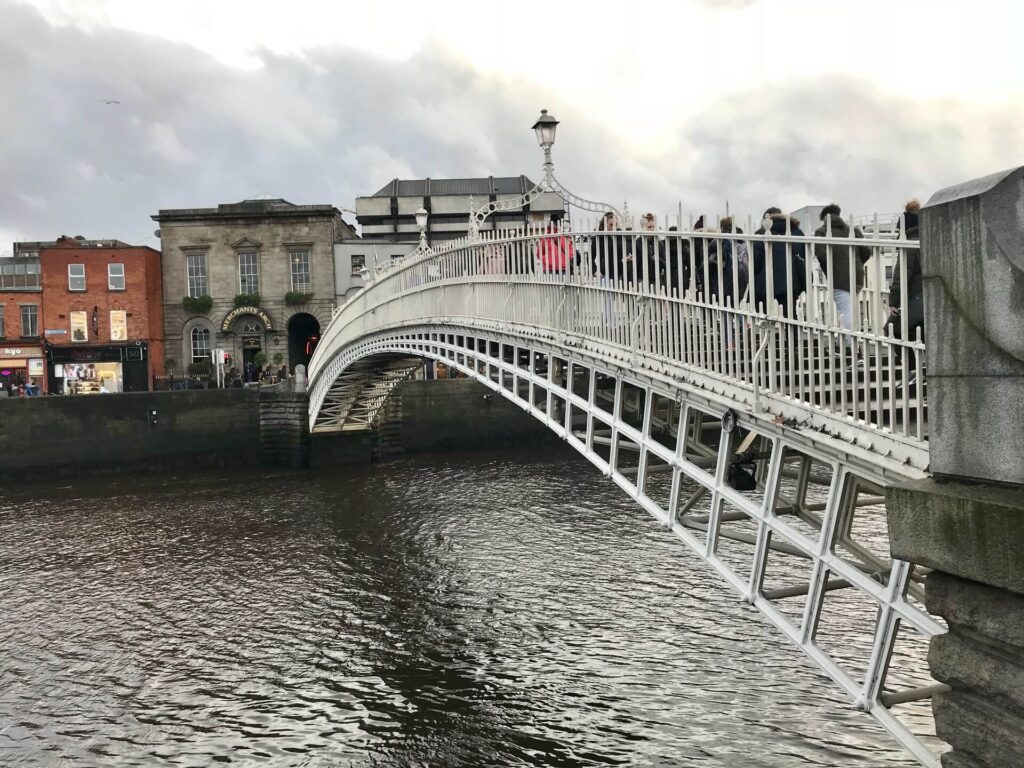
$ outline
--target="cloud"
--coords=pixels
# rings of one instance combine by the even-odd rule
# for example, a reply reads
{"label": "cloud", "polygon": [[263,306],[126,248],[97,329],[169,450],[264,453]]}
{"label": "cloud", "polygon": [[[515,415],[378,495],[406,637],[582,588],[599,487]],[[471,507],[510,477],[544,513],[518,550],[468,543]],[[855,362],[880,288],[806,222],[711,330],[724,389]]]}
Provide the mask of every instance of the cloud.
{"label": "cloud", "polygon": [[[149,216],[162,208],[210,206],[268,192],[302,204],[323,202],[351,208],[355,196],[374,192],[394,176],[443,178],[494,174],[539,176],[541,157],[529,127],[544,106],[562,121],[554,153],[559,178],[577,194],[619,205],[627,198],[632,209],[674,212],[680,199],[688,212],[722,212],[727,199],[733,211],[758,213],[771,203],[791,208],[835,199],[850,211],[892,210],[913,193],[924,198],[938,187],[996,171],[1024,155],[1020,101],[981,109],[956,102],[921,102],[904,93],[883,92],[855,79],[817,78],[725,95],[702,106],[683,124],[665,126],[667,139],[652,146],[634,146],[603,120],[590,110],[569,107],[557,89],[573,86],[559,73],[548,87],[479,71],[438,47],[426,47],[407,61],[384,61],[362,52],[336,48],[309,49],[300,58],[261,52],[259,69],[234,69],[187,45],[98,25],[85,30],[70,26],[50,27],[34,9],[0,2],[0,102],[8,108],[0,150],[0,232],[38,240],[69,232],[157,245]],[[658,120],[658,111],[624,113],[623,120]]]}

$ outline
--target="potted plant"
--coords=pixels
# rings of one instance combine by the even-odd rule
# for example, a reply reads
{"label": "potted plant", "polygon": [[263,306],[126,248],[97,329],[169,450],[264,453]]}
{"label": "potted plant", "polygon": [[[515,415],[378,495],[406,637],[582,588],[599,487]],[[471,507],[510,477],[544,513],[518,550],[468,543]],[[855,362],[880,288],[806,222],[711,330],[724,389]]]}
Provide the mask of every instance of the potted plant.
{"label": "potted plant", "polygon": [[283,361],[283,354],[280,352],[276,352],[273,356],[273,362],[275,366],[280,366]]}

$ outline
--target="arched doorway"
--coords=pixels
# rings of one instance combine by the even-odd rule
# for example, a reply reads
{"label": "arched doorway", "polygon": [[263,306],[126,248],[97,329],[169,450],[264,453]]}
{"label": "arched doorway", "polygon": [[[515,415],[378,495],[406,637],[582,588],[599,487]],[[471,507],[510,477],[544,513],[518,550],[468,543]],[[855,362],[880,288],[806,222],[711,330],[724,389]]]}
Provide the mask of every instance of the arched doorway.
{"label": "arched doorway", "polygon": [[291,317],[288,323],[288,331],[289,371],[294,372],[295,366],[300,365],[307,366],[320,336],[320,323],[314,316],[307,313],[297,313]]}
{"label": "arched doorway", "polygon": [[267,362],[266,351],[264,347],[265,337],[265,328],[256,317],[244,316],[236,324],[236,332],[240,339],[241,347],[242,367],[241,374],[245,381],[252,381],[259,380],[261,371]]}

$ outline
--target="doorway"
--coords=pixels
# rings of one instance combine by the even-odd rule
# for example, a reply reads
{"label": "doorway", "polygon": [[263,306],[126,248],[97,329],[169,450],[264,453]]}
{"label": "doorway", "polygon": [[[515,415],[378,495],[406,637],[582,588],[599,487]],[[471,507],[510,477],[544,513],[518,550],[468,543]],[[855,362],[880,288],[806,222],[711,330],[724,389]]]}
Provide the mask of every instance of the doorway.
{"label": "doorway", "polygon": [[256,357],[262,352],[261,337],[243,337],[242,342],[242,368],[243,380],[247,382],[259,380],[259,376],[262,365],[257,362]]}
{"label": "doorway", "polygon": [[319,322],[314,316],[307,313],[297,313],[290,318],[288,324],[288,357],[289,371],[294,372],[296,366],[301,364],[308,368],[309,361],[319,340],[320,328]]}

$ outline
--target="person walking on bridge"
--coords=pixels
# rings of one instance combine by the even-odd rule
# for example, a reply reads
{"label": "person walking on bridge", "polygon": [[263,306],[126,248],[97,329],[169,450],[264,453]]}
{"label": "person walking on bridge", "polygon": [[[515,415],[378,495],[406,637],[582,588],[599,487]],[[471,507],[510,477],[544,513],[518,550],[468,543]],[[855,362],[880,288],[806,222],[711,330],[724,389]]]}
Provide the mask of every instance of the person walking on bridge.
{"label": "person walking on bridge", "polygon": [[[916,341],[919,334],[923,337],[923,291],[920,248],[902,248],[895,263],[888,301],[890,315],[885,326],[891,329],[893,337],[903,339],[903,317],[905,317],[907,336],[906,341]],[[902,240],[919,240],[918,213],[921,205],[917,199],[912,199],[906,203],[900,235]],[[909,350],[907,362],[912,376],[916,360],[913,352]],[[894,351],[894,356],[897,363],[901,361],[901,346],[896,345]],[[905,285],[902,280],[904,268],[906,276]],[[905,267],[900,264],[905,260]]]}
{"label": "person walking on bridge", "polygon": [[[852,330],[854,296],[863,288],[865,276],[865,263],[872,255],[871,247],[837,244],[815,243],[814,254],[832,289],[832,293],[842,327],[848,331]],[[841,207],[834,203],[824,206],[820,214],[822,224],[815,232],[815,237],[851,238],[851,228],[841,217]],[[863,239],[863,233],[858,226],[852,229],[852,238]],[[853,337],[847,336],[846,345],[849,349],[854,346]]]}
{"label": "person walking on bridge", "polygon": [[567,274],[574,260],[575,250],[571,239],[561,232],[561,216],[557,213],[553,215],[544,235],[538,240],[535,250],[537,269],[542,275],[563,275]]}
{"label": "person walking on bridge", "polygon": [[[771,284],[768,283],[767,250],[765,242],[759,240],[753,244],[753,270],[755,306],[760,312],[770,312],[769,300],[774,299],[779,305],[782,316],[792,316],[795,303],[805,290],[806,276],[806,249],[804,243],[788,243],[780,240],[770,241],[771,269]],[[786,216],[778,207],[770,207],[765,211],[763,224],[754,235],[793,236],[804,236],[797,220]],[[787,273],[791,274],[791,284]]]}

